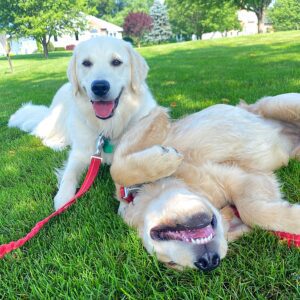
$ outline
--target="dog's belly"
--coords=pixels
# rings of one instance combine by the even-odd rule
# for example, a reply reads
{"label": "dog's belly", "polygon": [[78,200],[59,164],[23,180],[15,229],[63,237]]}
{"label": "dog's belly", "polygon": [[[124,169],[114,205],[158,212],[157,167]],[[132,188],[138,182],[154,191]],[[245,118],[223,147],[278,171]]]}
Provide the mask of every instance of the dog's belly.
{"label": "dog's belly", "polygon": [[216,105],[214,106],[189,116],[174,123],[168,136],[164,144],[168,146],[172,146],[184,154],[185,160],[195,165],[200,164],[208,160],[216,162],[226,162],[231,161],[237,163],[241,166],[247,168],[264,171],[271,171],[287,163],[289,158],[288,152],[289,142],[280,135],[281,128],[275,124],[259,117],[240,108],[227,105]]}

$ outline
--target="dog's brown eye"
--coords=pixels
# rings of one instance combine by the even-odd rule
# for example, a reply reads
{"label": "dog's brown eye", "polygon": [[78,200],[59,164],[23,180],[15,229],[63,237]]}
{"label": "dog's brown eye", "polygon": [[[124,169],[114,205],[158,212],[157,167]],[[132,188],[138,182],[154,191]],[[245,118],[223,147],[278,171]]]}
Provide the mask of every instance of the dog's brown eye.
{"label": "dog's brown eye", "polygon": [[113,59],[111,63],[113,66],[118,66],[122,64],[122,63],[123,62],[118,59]]}
{"label": "dog's brown eye", "polygon": [[84,60],[82,64],[83,65],[86,67],[91,67],[92,66],[92,62],[88,60]]}

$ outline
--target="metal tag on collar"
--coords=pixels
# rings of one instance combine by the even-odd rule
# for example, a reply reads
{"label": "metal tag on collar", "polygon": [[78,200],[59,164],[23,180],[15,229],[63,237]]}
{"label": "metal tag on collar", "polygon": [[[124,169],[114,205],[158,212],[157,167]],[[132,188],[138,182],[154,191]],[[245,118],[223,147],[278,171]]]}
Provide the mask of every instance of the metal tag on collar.
{"label": "metal tag on collar", "polygon": [[110,139],[105,137],[104,138],[103,152],[106,153],[110,154],[114,152],[114,146],[111,142],[110,144]]}

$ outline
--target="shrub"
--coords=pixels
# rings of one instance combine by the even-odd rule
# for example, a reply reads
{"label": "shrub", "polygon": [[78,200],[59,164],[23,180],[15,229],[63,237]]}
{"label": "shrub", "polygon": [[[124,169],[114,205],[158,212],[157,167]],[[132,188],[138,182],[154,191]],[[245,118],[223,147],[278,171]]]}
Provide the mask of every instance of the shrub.
{"label": "shrub", "polygon": [[75,45],[73,44],[69,45],[67,45],[66,48],[67,51],[73,51],[75,47]]}
{"label": "shrub", "polygon": [[63,47],[55,47],[54,51],[64,51],[67,50]]}

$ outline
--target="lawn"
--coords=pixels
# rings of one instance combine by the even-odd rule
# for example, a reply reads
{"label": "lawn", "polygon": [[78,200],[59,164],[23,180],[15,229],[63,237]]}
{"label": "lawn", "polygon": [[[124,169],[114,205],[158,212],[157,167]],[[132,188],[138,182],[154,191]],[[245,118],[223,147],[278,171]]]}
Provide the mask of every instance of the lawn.
{"label": "lawn", "polygon": [[[50,222],[42,232],[22,248],[6,256],[0,263],[0,299],[296,299],[300,299],[300,250],[283,245],[271,234],[258,229],[231,245],[227,257],[218,269],[208,274],[199,273],[195,270],[179,272],[168,269],[146,253],[134,230],[128,228],[116,214],[118,203],[113,197],[114,187],[109,175],[109,170],[105,166],[91,191],[66,213]],[[290,92],[300,92],[300,31],[246,37],[165,45],[143,48],[139,51],[147,60],[150,67],[148,82],[154,95],[161,105],[172,107],[172,117],[177,118],[185,114],[194,112],[216,103],[227,103],[236,104],[241,97],[251,103],[262,96]],[[39,220],[51,213],[53,209],[53,198],[57,189],[54,169],[61,166],[68,152],[55,152],[43,146],[39,140],[16,129],[8,129],[6,125],[10,115],[24,102],[31,101],[37,104],[49,104],[55,92],[66,80],[66,69],[71,53],[51,53],[49,59],[45,60],[39,55],[13,57],[15,72],[10,75],[7,62],[4,58],[0,59],[0,208],[0,244],[22,237]],[[300,202],[300,163],[294,161],[277,173],[282,182],[282,189],[290,202]]]}

